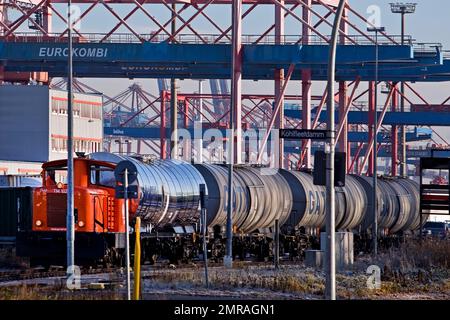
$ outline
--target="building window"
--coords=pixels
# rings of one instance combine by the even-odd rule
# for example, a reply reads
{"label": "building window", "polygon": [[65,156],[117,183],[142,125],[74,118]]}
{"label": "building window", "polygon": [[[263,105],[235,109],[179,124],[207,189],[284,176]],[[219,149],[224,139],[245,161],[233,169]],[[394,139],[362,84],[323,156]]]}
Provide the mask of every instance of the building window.
{"label": "building window", "polygon": [[97,119],[102,119],[102,107],[100,106],[92,106],[92,118]]}
{"label": "building window", "polygon": [[88,104],[83,103],[82,105],[81,103],[81,117],[86,118],[91,118],[91,108],[92,106]]}
{"label": "building window", "polygon": [[74,116],[80,116],[80,114],[81,104],[77,102],[74,102],[73,107],[73,112]]}

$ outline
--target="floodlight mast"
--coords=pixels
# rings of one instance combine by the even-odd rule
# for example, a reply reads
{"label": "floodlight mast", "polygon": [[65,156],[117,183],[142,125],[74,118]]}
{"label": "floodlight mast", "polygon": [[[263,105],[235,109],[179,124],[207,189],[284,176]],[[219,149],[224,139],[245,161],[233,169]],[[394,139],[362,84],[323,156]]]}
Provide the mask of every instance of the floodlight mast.
{"label": "floodlight mast", "polygon": [[390,2],[392,14],[393,13],[410,14],[415,13],[417,3],[391,3]]}
{"label": "floodlight mast", "polygon": [[[401,14],[401,44],[404,45],[405,43],[405,15],[415,13],[416,9],[417,3],[400,3],[390,3],[392,13]],[[400,128],[400,134],[401,138],[400,140],[401,158],[400,175],[406,178],[407,174],[407,170],[406,147],[406,133],[405,126],[401,125]],[[405,97],[404,99],[405,91],[405,86],[404,82],[401,82],[400,89],[401,96],[400,101],[400,111],[405,113]]]}

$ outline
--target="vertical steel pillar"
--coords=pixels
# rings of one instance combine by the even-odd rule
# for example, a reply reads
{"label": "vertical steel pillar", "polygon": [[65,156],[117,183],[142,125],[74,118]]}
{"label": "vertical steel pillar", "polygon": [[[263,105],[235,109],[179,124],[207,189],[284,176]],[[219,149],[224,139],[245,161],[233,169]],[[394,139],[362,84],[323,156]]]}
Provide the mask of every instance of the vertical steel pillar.
{"label": "vertical steel pillar", "polygon": [[[284,34],[285,24],[284,11],[282,7],[278,5],[275,5],[275,44],[282,44],[284,41]],[[284,95],[281,94],[281,89],[283,84],[284,78],[284,69],[275,70],[275,106],[280,100],[282,106],[284,106]],[[280,107],[275,122],[275,129],[284,129],[284,107]],[[283,139],[279,139],[278,161],[278,165],[280,168],[284,168],[284,143]],[[280,4],[284,5],[284,0],[279,0]]]}
{"label": "vertical steel pillar", "polygon": [[138,155],[141,154],[142,140],[143,139],[138,139],[137,142],[137,153]]}
{"label": "vertical steel pillar", "polygon": [[[171,81],[171,159],[178,159],[178,129],[177,131],[178,123],[178,105],[177,90],[176,85],[177,87],[177,82],[175,78],[172,78]],[[176,9],[176,5],[174,2],[172,5],[172,14],[171,31],[171,35],[174,35],[176,32],[176,14],[175,16]]]}
{"label": "vertical steel pillar", "polygon": [[[6,6],[0,6],[0,21],[4,23],[5,25],[7,22],[6,20],[7,16],[7,11]],[[0,28],[0,34],[2,35],[8,30],[2,26],[4,25],[1,25]]]}
{"label": "vertical steel pillar", "polygon": [[232,217],[233,209],[233,200],[234,196],[233,189],[233,169],[235,163],[241,163],[242,128],[241,121],[242,117],[241,113],[242,77],[242,0],[236,0],[232,2],[232,70],[230,114],[230,129],[228,149],[228,173],[227,214],[226,235],[227,240],[226,245],[226,255],[224,258],[224,265],[228,268],[232,268],[233,255],[232,251],[233,229]]}
{"label": "vertical steel pillar", "polygon": [[162,92],[161,93],[161,99],[160,97],[161,102],[160,117],[161,121],[160,130],[160,158],[162,159],[166,159],[167,157],[167,153],[166,155],[167,150],[166,131],[166,110],[165,106],[166,100],[166,92],[164,91]]}
{"label": "vertical steel pillar", "polygon": [[[338,142],[338,148],[340,152],[347,152],[346,161],[346,172],[348,172],[348,168],[350,164],[351,150],[351,144],[348,140],[348,121],[346,115],[344,114],[344,110],[347,104],[348,97],[347,96],[347,92],[348,88],[347,83],[348,82],[342,81],[339,84],[339,123],[343,122],[343,130]],[[348,26],[345,20],[348,15],[348,9],[344,7],[343,15],[343,19],[341,20],[340,29],[343,33],[340,34],[339,41],[342,46],[346,44],[346,36],[348,32]]]}
{"label": "vertical steel pillar", "polygon": [[[391,170],[391,175],[395,177],[396,176],[398,175],[398,168],[397,164],[398,158],[398,151],[399,147],[398,142],[398,126],[393,125],[392,127],[391,125],[391,163],[392,161]],[[392,111],[396,113],[398,106],[398,95],[397,91],[394,91],[392,98]]]}
{"label": "vertical steel pillar", "polygon": [[[231,101],[230,105],[231,110],[230,115],[233,115],[234,135],[234,163],[239,164],[242,162],[242,90],[242,0],[233,1],[233,17],[232,26],[234,35],[232,39],[232,63],[233,69],[232,76]],[[231,126],[231,120],[230,122],[230,128]]]}
{"label": "vertical steel pillar", "polygon": [[49,6],[45,5],[44,7],[43,5],[43,29],[49,33],[53,32],[52,31],[52,10]]}
{"label": "vertical steel pillar", "polygon": [[[347,93],[348,87],[346,82],[342,81],[339,84],[339,123],[343,122],[343,127],[342,132],[339,138],[338,144],[338,148],[340,152],[348,152],[348,149],[350,149],[350,143],[348,140],[348,121],[344,111],[346,107],[347,103],[347,98],[348,100]],[[347,173],[349,162],[349,154],[347,154],[345,167]]]}
{"label": "vertical steel pillar", "polygon": [[[371,142],[374,135],[374,111],[376,107],[375,104],[375,82],[371,81],[369,83],[369,91],[368,96],[369,94],[368,108],[369,106],[368,115],[369,122],[368,125],[368,130],[369,134],[368,139],[368,143],[370,143]],[[373,154],[371,154],[375,151],[373,149],[368,155],[369,158],[367,162],[368,166],[368,176],[372,176],[374,172],[373,163]]]}
{"label": "vertical steel pillar", "polygon": [[[303,70],[303,68],[301,72],[302,80],[302,129],[311,129],[311,70]],[[311,24],[311,12],[308,7],[312,7],[312,0],[307,0],[303,2],[306,4],[302,8],[302,17],[304,21],[308,23],[308,25],[304,23],[302,25],[302,44],[306,45],[310,43],[311,30],[307,26]],[[307,169],[311,169],[311,140],[303,140],[302,145],[305,146],[306,144],[306,152],[303,160],[303,164]]]}
{"label": "vertical steel pillar", "polygon": [[195,123],[195,130],[200,132],[194,132],[194,137],[196,133],[197,134],[201,136],[200,137],[196,137],[196,141],[197,157],[196,161],[199,163],[203,163],[203,129],[202,125],[203,119],[203,100],[202,96],[203,92],[202,83],[203,80],[199,80],[199,86],[198,91],[199,95],[198,104],[198,113],[197,120]]}
{"label": "vertical steel pillar", "polygon": [[127,148],[127,155],[130,155],[132,152],[132,141],[128,140],[126,140]]}
{"label": "vertical steel pillar", "polygon": [[[183,140],[183,150],[184,160],[186,161],[190,161],[191,159],[191,151],[189,145],[190,141],[191,140],[186,138],[188,137],[184,137]],[[186,97],[183,102],[184,111],[183,109],[184,114],[183,121],[183,125],[184,129],[188,130],[189,123],[188,112],[189,111],[188,100]]]}

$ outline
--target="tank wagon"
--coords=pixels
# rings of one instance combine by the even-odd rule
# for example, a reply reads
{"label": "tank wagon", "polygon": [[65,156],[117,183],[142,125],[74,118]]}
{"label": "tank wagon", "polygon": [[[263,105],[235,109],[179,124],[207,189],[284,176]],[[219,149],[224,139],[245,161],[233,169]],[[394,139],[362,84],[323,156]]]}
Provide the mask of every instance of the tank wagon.
{"label": "tank wagon", "polygon": [[[164,256],[174,262],[195,258],[201,251],[201,240],[197,233],[200,229],[199,184],[205,184],[207,197],[208,257],[219,259],[224,256],[227,203],[227,167],[219,164],[193,164],[176,160],[148,160],[102,152],[75,159],[75,176],[76,256],[81,260],[76,263],[99,261],[106,263],[118,263],[122,260],[125,228],[124,221],[123,200],[115,198],[115,187],[114,168],[121,162],[127,162],[127,166],[134,166],[137,172],[138,198],[130,200],[130,222],[139,216],[142,221],[142,244],[144,260],[154,262],[157,257]],[[235,167],[233,190],[233,252],[242,259],[249,255],[262,259],[270,257],[274,224],[277,219],[281,228],[281,252],[289,252],[290,257],[302,255],[304,249],[315,245],[321,231],[325,226],[325,187],[314,185],[312,174],[305,172],[279,170],[243,165]],[[31,191],[30,227],[20,228],[17,232],[17,254],[31,258],[37,264],[50,263],[49,259],[64,261],[65,253],[65,238],[66,184],[53,180],[55,171],[64,171],[67,165],[64,159],[43,164],[42,186]],[[414,232],[419,228],[419,187],[411,180],[399,178],[381,178],[378,185],[378,219],[380,234],[386,238],[397,237]],[[336,187],[336,230],[350,231],[363,240],[368,239],[373,221],[371,192],[371,178],[348,175],[345,187]],[[17,210],[10,208],[13,215]]]}
{"label": "tank wagon", "polygon": [[[271,254],[270,247],[274,224],[278,219],[283,235],[283,250],[289,250],[291,255],[297,255],[303,249],[313,244],[319,232],[325,228],[325,187],[313,185],[313,178],[310,173],[295,171],[269,169],[244,165],[235,167],[234,173],[233,226],[236,237],[234,241],[236,248],[235,252],[242,257],[249,253],[257,254],[261,258]],[[136,168],[139,191],[139,198],[134,205],[136,211],[131,212],[132,218],[139,216],[142,220],[154,232],[177,230],[182,233],[195,233],[200,222],[199,197],[199,184],[205,184],[207,191],[207,225],[213,240],[210,244],[210,249],[214,256],[222,256],[224,252],[223,236],[225,232],[227,209],[227,169],[226,165],[210,164],[193,164],[176,160],[154,160],[147,163],[135,158],[106,153],[96,153],[89,156],[94,159],[118,164],[124,161]],[[419,202],[418,185],[411,180],[400,178],[380,178],[378,186],[378,221],[380,234],[386,238],[413,232],[419,228]],[[345,187],[336,187],[336,226],[337,230],[354,232],[362,240],[369,240],[371,227],[373,223],[371,178],[349,175],[346,179]],[[178,243],[173,247],[184,246],[182,257],[186,257],[193,254],[194,250],[185,243]],[[161,252],[161,243],[155,240],[147,245],[154,251]]]}

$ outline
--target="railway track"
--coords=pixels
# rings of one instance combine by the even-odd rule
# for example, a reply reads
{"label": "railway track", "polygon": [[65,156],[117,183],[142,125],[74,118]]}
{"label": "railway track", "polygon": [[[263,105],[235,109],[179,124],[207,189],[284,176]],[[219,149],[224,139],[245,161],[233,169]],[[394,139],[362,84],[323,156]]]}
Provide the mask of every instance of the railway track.
{"label": "railway track", "polygon": [[[5,271],[0,271],[0,283],[8,282],[13,281],[19,281],[35,279],[44,279],[49,278],[62,277],[66,276],[66,271],[62,268],[46,270],[37,269],[30,268],[32,269],[9,270]],[[107,268],[97,268],[91,269],[82,269],[81,272],[82,275],[91,274],[95,274],[110,273],[117,272],[117,269]]]}
{"label": "railway track", "polygon": [[[18,281],[37,279],[43,279],[65,277],[66,275],[66,271],[63,267],[55,266],[48,269],[40,268],[20,268],[9,270],[0,270],[0,284],[5,282]],[[175,265],[171,264],[166,261],[161,261],[151,265],[146,264],[142,266],[142,275],[150,273],[154,274],[170,270],[197,269],[204,268],[204,264],[203,261],[198,260],[187,263],[182,263]],[[116,267],[81,267],[81,275],[109,274],[124,275],[125,271],[124,268]],[[259,266],[270,266],[274,263],[270,261],[265,262],[248,260],[241,261],[237,260],[235,267],[240,268]],[[224,263],[220,262],[208,261],[208,267],[213,268],[222,267]],[[299,261],[280,260],[280,264],[285,265],[294,265],[299,263]]]}

